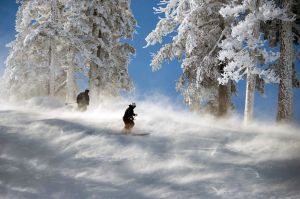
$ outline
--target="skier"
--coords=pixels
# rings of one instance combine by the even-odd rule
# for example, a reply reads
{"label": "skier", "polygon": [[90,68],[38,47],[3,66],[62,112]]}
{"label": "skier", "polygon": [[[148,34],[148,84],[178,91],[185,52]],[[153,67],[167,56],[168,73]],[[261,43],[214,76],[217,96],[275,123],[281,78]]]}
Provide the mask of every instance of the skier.
{"label": "skier", "polygon": [[134,108],[137,106],[135,105],[137,104],[134,103],[130,104],[128,108],[127,108],[123,117],[123,122],[124,120],[125,128],[124,126],[125,133],[129,133],[134,126],[135,122],[134,124],[134,116],[136,116],[138,115],[134,113]]}
{"label": "skier", "polygon": [[88,110],[87,109],[88,104],[89,106],[89,91],[87,88],[85,91],[80,93],[77,97],[78,110],[83,112],[84,111]]}

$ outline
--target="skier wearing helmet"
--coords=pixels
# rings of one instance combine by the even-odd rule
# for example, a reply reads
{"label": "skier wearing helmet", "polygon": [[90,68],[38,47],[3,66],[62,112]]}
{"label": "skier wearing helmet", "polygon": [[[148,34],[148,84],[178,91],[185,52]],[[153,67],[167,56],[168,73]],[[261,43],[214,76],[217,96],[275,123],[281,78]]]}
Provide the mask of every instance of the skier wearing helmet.
{"label": "skier wearing helmet", "polygon": [[125,131],[130,132],[130,131],[134,126],[134,116],[136,116],[138,115],[134,113],[134,108],[137,106],[135,105],[137,104],[133,103],[131,104],[130,104],[128,108],[127,108],[123,117],[123,122],[124,120],[125,128],[124,126]]}

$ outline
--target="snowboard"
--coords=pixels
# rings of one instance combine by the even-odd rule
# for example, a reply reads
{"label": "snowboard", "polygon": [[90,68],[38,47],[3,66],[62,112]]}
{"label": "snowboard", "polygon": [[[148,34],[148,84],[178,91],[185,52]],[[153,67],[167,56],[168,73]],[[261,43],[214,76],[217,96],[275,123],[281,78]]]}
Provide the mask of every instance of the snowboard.
{"label": "snowboard", "polygon": [[142,133],[136,132],[133,130],[129,130],[124,128],[123,130],[122,128],[122,134],[132,136],[143,136],[150,135],[150,133]]}
{"label": "snowboard", "polygon": [[151,134],[149,133],[130,133],[127,135],[136,136],[146,136]]}

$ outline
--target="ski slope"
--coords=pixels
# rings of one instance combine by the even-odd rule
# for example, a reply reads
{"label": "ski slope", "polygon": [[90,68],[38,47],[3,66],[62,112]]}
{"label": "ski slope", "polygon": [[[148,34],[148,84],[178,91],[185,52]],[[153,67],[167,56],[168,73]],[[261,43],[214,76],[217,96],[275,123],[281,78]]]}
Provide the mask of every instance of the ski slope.
{"label": "ski slope", "polygon": [[54,102],[37,99],[18,106],[2,105],[0,109],[0,199],[11,199],[113,199],[117,198],[128,199],[156,199],[160,198],[181,199],[212,199],[216,198],[245,199],[267,198],[294,199],[300,198],[300,131],[295,127],[286,127],[263,124],[253,124],[246,127],[242,125],[240,119],[234,118],[224,121],[217,121],[212,118],[197,115],[176,109],[164,103],[156,104],[145,102],[137,102],[136,112],[138,116],[135,131],[139,133],[152,133],[147,136],[127,136],[121,134],[122,124],[122,116],[127,104],[104,105],[94,110],[90,110],[84,113],[79,113]]}

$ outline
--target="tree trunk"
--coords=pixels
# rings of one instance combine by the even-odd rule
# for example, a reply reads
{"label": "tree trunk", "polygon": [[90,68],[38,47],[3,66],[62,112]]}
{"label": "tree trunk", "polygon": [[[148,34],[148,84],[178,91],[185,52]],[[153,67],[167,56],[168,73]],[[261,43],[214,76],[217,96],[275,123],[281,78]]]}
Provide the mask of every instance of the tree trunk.
{"label": "tree trunk", "polygon": [[89,93],[90,97],[91,105],[95,105],[99,103],[99,99],[100,83],[100,78],[98,74],[98,67],[95,63],[91,63],[90,65],[89,76],[89,88],[90,92]]}
{"label": "tree trunk", "polygon": [[67,90],[66,102],[68,103],[72,103],[76,101],[76,85],[74,77],[74,66],[72,65],[73,62],[70,63],[68,67],[67,72],[67,80],[66,84]]}
{"label": "tree trunk", "polygon": [[256,76],[252,74],[248,73],[247,78],[246,94],[245,105],[244,116],[244,120],[246,123],[252,120],[253,114],[254,104],[255,86],[255,80]]}
{"label": "tree trunk", "polygon": [[[49,78],[49,95],[51,96],[55,96],[55,66],[53,62],[54,61],[53,56],[53,37],[52,39],[50,35],[49,40],[49,73],[50,71]],[[51,21],[52,23],[56,23],[57,17],[56,8],[57,10],[57,0],[51,0]]]}
{"label": "tree trunk", "polygon": [[[245,105],[244,116],[244,122],[247,123],[251,121],[253,117],[254,102],[255,90],[256,75],[254,74],[252,74],[252,68],[247,68],[247,80]],[[259,34],[260,26],[258,22],[254,25],[253,32],[253,36],[255,39],[259,38]],[[260,1],[260,0],[256,0],[251,2],[253,7],[256,11],[255,11],[256,13],[259,7]],[[258,64],[257,63],[256,52],[256,50],[252,50],[250,53],[254,61],[254,65]]]}
{"label": "tree trunk", "polygon": [[[231,82],[229,82],[225,85],[220,84],[218,88],[218,110],[217,115],[220,117],[226,116],[231,106],[231,86],[230,88]],[[220,63],[219,66],[219,73],[222,74],[224,73],[224,69],[226,65],[226,63]]]}
{"label": "tree trunk", "polygon": [[228,84],[224,85],[219,85],[219,90],[218,88],[219,96],[219,103],[218,112],[218,116],[222,117],[227,115],[231,104],[230,101],[230,90]]}
{"label": "tree trunk", "polygon": [[[90,91],[89,93],[90,97],[91,105],[96,105],[100,103],[100,83],[99,66],[96,64],[92,62],[90,63],[89,78],[89,87]],[[95,23],[93,23],[92,35],[95,37],[99,37],[102,35],[99,35],[99,29]],[[91,9],[90,12],[93,16],[97,16],[97,10],[93,8],[89,8]],[[98,57],[100,57],[100,54],[99,47],[92,53]]]}
{"label": "tree trunk", "polygon": [[55,94],[55,67],[53,63],[53,54],[52,43],[52,39],[50,36],[49,43],[49,49],[48,53],[49,59],[49,74],[50,72],[49,77],[49,94],[50,96],[54,96]]}
{"label": "tree trunk", "polygon": [[[281,21],[280,34],[280,62],[279,73],[280,81],[279,88],[278,103],[277,122],[283,122],[288,123],[292,121],[293,113],[293,106],[292,108],[293,101],[293,97],[292,76],[293,72],[292,68],[293,62],[293,56],[294,54],[292,42],[292,22]],[[290,11],[290,6],[293,2],[290,0],[282,0],[282,7],[286,8]]]}
{"label": "tree trunk", "polygon": [[66,89],[66,103],[72,103],[76,102],[77,87],[75,77],[75,70],[74,66],[75,52],[70,48],[69,47],[67,59],[67,63],[69,63],[67,69]]}

